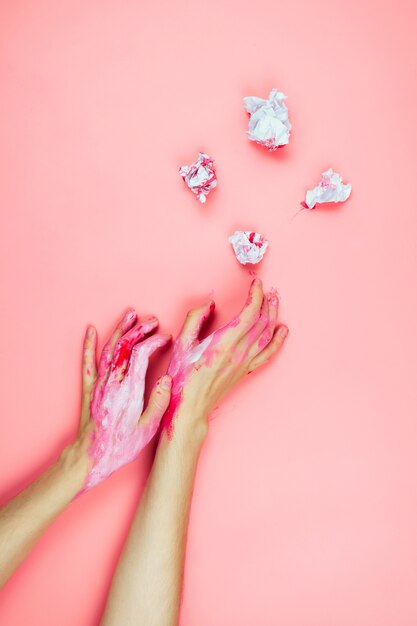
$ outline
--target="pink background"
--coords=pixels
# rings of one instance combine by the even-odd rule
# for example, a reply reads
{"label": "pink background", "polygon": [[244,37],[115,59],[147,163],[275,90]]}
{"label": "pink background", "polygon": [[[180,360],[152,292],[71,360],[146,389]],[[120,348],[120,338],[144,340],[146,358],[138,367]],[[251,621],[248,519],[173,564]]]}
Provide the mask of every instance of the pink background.
{"label": "pink background", "polygon": [[[417,622],[417,535],[416,250],[417,216],[415,194],[417,12],[414,2],[341,1],[189,2],[3,0],[0,11],[0,165],[2,328],[0,375],[2,384],[0,479],[4,500],[44,468],[75,433],[78,418],[80,354],[85,324],[95,322],[103,338],[127,304],[159,315],[162,329],[177,333],[186,310],[214,291],[217,324],[226,321],[244,300],[250,274],[235,261],[226,237],[236,228],[254,228],[268,236],[272,245],[259,272],[267,287],[277,286],[282,298],[281,317],[292,329],[281,358],[233,392],[217,412],[199,465],[190,528],[181,626],[414,626]],[[111,576],[151,461],[151,447],[140,459],[73,504],[54,524],[0,596],[0,622],[6,626],[90,626],[98,623]],[[272,155],[247,141],[243,95],[266,96],[273,85],[287,94],[293,133],[290,146]],[[305,192],[330,165],[354,186],[346,205],[294,215]],[[199,148],[215,157],[220,184],[202,208],[178,176],[177,167],[192,160]],[[151,379],[165,368],[166,356],[152,368]]]}

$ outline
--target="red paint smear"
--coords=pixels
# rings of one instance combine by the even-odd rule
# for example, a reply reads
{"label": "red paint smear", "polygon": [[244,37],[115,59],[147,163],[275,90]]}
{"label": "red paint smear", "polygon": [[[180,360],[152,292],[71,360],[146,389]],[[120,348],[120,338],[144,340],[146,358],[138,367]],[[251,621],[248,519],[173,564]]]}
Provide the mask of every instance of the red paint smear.
{"label": "red paint smear", "polygon": [[119,344],[119,348],[113,362],[113,369],[120,368],[126,364],[130,356],[131,351],[131,347],[130,342],[124,341]]}
{"label": "red paint smear", "polygon": [[262,247],[263,244],[262,241],[254,241],[254,238],[256,234],[255,232],[251,232],[248,237],[248,238],[250,242],[258,247]]}
{"label": "red paint smear", "polygon": [[161,424],[161,436],[165,432],[168,438],[168,440],[172,440],[173,430],[173,424],[174,418],[181,403],[182,393],[176,394],[172,393],[170,403],[162,419]]}

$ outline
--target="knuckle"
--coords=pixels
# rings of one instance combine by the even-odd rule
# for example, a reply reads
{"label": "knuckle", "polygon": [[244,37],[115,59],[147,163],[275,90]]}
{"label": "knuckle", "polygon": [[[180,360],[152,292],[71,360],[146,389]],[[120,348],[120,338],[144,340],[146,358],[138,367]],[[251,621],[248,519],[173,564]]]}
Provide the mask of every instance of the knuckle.
{"label": "knuckle", "polygon": [[260,315],[259,320],[260,323],[264,328],[267,327],[269,319],[269,317],[267,313],[262,312]]}
{"label": "knuckle", "polygon": [[248,314],[252,319],[254,318],[258,318],[261,316],[262,312],[261,302],[253,302],[247,309]]}
{"label": "knuckle", "polygon": [[253,326],[253,325],[261,322],[262,321],[262,317],[261,313],[259,309],[253,309],[255,310],[248,311],[248,315],[246,316],[244,321],[245,325],[249,328]]}

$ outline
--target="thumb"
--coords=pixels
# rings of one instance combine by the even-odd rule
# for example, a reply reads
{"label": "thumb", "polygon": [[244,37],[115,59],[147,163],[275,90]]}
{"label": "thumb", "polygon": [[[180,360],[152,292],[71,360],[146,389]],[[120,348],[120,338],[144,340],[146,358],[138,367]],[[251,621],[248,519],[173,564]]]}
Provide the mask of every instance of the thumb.
{"label": "thumb", "polygon": [[170,402],[172,381],[171,376],[165,375],[159,378],[151,392],[148,404],[139,421],[139,426],[152,422],[160,422]]}

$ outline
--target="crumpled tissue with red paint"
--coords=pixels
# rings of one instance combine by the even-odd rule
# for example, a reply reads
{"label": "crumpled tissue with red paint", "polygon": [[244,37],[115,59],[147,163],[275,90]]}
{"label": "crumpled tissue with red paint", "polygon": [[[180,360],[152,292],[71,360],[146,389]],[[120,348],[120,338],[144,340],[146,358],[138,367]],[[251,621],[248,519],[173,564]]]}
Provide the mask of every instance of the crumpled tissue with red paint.
{"label": "crumpled tissue with red paint", "polygon": [[190,165],[185,165],[181,167],[179,171],[184,181],[200,202],[205,203],[208,195],[211,190],[217,186],[217,178],[211,157],[204,153],[200,152],[196,162]]}
{"label": "crumpled tissue with red paint", "polygon": [[249,264],[256,264],[261,261],[268,247],[269,243],[261,234],[250,231],[234,231],[236,232],[227,239],[232,245],[237,259],[242,265]]}
{"label": "crumpled tissue with red paint", "polygon": [[305,208],[313,209],[317,203],[325,203],[332,202],[334,203],[347,201],[351,193],[352,187],[350,184],[344,184],[341,175],[333,171],[330,167],[326,172],[323,172],[319,184],[311,190],[308,190],[306,194],[306,198],[302,205]]}
{"label": "crumpled tissue with red paint", "polygon": [[250,115],[248,131],[247,131],[249,139],[267,147],[271,152],[289,143],[290,133],[292,126],[288,117],[288,109],[284,101],[288,97],[275,89],[272,89],[267,100],[254,96],[244,97],[244,103],[245,109]]}

